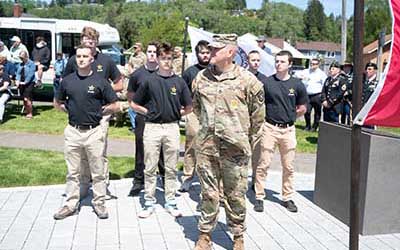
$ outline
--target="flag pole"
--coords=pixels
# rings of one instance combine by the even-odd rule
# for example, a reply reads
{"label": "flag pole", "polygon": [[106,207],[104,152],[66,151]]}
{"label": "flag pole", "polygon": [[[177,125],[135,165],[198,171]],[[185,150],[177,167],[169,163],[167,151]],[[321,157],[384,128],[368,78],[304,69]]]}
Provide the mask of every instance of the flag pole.
{"label": "flag pole", "polygon": [[[361,154],[361,149],[360,145],[361,137],[361,126],[353,123],[351,135],[351,177],[350,200],[350,226],[349,249],[352,250],[359,250],[359,227],[360,211],[359,204],[360,182]],[[354,79],[352,88],[353,94],[352,104],[353,108],[353,122],[356,115],[361,109],[362,86],[363,76],[363,40],[364,34],[363,30],[364,24],[364,0],[354,0],[354,16],[353,53],[354,75]]]}
{"label": "flag pole", "polygon": [[185,24],[184,39],[183,54],[182,63],[181,72],[181,76],[182,76],[185,69],[186,52],[187,42],[188,27],[189,21],[189,17],[185,17]]}

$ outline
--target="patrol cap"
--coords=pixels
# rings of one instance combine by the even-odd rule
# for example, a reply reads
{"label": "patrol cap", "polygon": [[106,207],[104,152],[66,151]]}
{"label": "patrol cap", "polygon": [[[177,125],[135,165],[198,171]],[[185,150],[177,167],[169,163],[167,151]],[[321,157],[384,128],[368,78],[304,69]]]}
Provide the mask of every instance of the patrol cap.
{"label": "patrol cap", "polygon": [[329,69],[333,67],[338,68],[340,68],[340,65],[338,61],[333,61],[330,65]]}
{"label": "patrol cap", "polygon": [[378,68],[376,63],[370,62],[368,62],[365,67],[365,71],[368,67],[373,67],[376,71],[377,69]]}
{"label": "patrol cap", "polygon": [[345,61],[343,64],[343,66],[353,66],[353,63],[348,61]]}
{"label": "patrol cap", "polygon": [[138,47],[142,48],[143,47],[142,43],[138,42],[136,42],[133,47],[134,48],[138,48]]}
{"label": "patrol cap", "polygon": [[22,40],[17,36],[13,36],[10,40],[10,41],[15,42],[19,42]]}
{"label": "patrol cap", "polygon": [[218,48],[223,48],[227,46],[228,45],[232,45],[237,46],[237,35],[235,34],[216,34],[214,35],[213,36],[213,40],[209,45],[209,47]]}

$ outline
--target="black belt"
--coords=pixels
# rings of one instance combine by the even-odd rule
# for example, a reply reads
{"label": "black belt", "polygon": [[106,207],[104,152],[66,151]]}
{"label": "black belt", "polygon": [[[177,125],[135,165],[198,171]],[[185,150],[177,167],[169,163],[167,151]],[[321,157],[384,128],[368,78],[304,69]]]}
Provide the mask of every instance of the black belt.
{"label": "black belt", "polygon": [[99,124],[100,123],[89,125],[80,125],[74,124],[70,122],[69,125],[70,125],[75,128],[79,130],[90,130],[96,128]]}
{"label": "black belt", "polygon": [[294,122],[282,123],[278,123],[271,120],[267,118],[266,121],[267,122],[272,125],[280,128],[286,128],[294,125]]}

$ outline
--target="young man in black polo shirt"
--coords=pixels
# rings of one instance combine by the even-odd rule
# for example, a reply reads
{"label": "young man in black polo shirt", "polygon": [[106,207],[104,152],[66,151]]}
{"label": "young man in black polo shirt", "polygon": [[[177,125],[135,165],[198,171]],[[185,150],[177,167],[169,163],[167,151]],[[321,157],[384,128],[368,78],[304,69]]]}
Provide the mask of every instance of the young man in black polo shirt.
{"label": "young man in black polo shirt", "polygon": [[260,147],[260,156],[257,162],[255,181],[255,187],[256,199],[254,209],[258,212],[263,212],[263,201],[265,194],[264,190],[267,171],[271,162],[276,146],[279,148],[283,173],[282,182],[282,195],[283,205],[291,212],[297,212],[297,208],[292,199],[294,192],[293,182],[294,174],[294,168],[293,164],[295,156],[295,151],[297,142],[296,139],[294,123],[297,117],[304,115],[308,99],[307,93],[305,87],[299,79],[290,76],[289,71],[292,64],[292,54],[288,51],[280,51],[275,58],[275,67],[277,73],[269,77],[264,85],[265,95],[266,115],[262,133],[262,137],[257,147]]}
{"label": "young man in black polo shirt", "polygon": [[[191,113],[186,116],[185,131],[186,138],[185,145],[184,165],[183,168],[182,184],[179,190],[181,192],[188,192],[190,187],[193,176],[196,163],[195,158],[194,139],[199,129],[199,122],[197,116],[193,113]],[[211,54],[208,41],[202,40],[198,42],[195,48],[196,55],[198,63],[189,67],[189,68],[185,70],[182,76],[188,86],[191,93],[192,93],[192,83],[195,78],[200,71],[208,67],[210,60]]]}
{"label": "young man in black polo shirt", "polygon": [[154,212],[156,181],[157,176],[156,172],[161,146],[164,154],[165,164],[165,198],[166,202],[165,207],[168,212],[175,217],[181,216],[181,212],[177,208],[175,197],[176,187],[176,165],[178,160],[180,144],[179,136],[180,137],[178,121],[180,120],[181,116],[190,113],[192,109],[192,102],[189,90],[183,79],[175,75],[172,68],[173,52],[172,47],[168,44],[162,43],[157,51],[157,58],[159,65],[158,71],[147,78],[145,82],[141,84],[130,103],[131,107],[137,112],[144,115],[146,123],[143,136],[144,141],[145,169],[145,204],[142,211],[138,214],[140,218],[147,218]]}
{"label": "young man in black polo shirt", "polygon": [[94,60],[91,49],[86,46],[82,45],[77,48],[76,57],[78,69],[75,73],[70,74],[63,79],[54,99],[54,104],[55,108],[68,113],[69,123],[64,131],[65,141],[65,148],[64,152],[68,170],[67,179],[66,204],[54,215],[54,219],[63,219],[75,213],[79,205],[80,195],[80,180],[81,168],[88,167],[82,164],[82,157],[88,157],[89,169],[92,178],[93,194],[93,198],[92,202],[95,212],[100,219],[108,218],[108,213],[105,204],[106,187],[105,164],[102,157],[104,148],[105,138],[100,122],[103,116],[119,110],[119,106],[117,102],[117,96],[107,81],[99,75],[94,73],[91,68],[91,64]]}
{"label": "young man in black polo shirt", "polygon": [[[106,80],[110,83],[112,82],[112,89],[116,92],[123,91],[123,78],[115,63],[112,58],[97,51],[97,47],[99,39],[99,32],[93,28],[87,26],[83,28],[80,37],[80,42],[91,49],[95,61],[91,64],[91,68],[94,73],[99,74],[102,78]],[[101,125],[106,139],[103,158],[105,162],[106,180],[108,186],[109,183],[109,172],[108,159],[106,154],[107,152],[107,140],[110,116],[111,115],[107,115],[102,118]],[[63,74],[63,78],[68,75],[72,73],[77,71],[78,67],[76,59],[74,54],[68,61]],[[81,179],[82,177],[82,197],[86,196],[89,187],[90,181],[90,173],[86,172],[82,172]],[[113,197],[107,187],[107,193],[106,198],[110,199]],[[83,159],[83,164],[88,165],[86,156]],[[89,168],[83,168],[83,171],[87,170]]]}
{"label": "young man in black polo shirt", "polygon": [[[143,135],[145,124],[145,118],[142,114],[137,114],[135,121],[135,167],[133,180],[133,184],[128,196],[137,196],[144,188],[144,171],[145,167],[144,158],[144,154]],[[146,52],[146,58],[147,56],[146,64],[142,66],[133,73],[130,77],[128,87],[128,99],[130,103],[133,97],[139,88],[139,86],[145,82],[152,74],[158,70],[157,54],[157,50],[158,42],[152,42],[148,44]],[[158,162],[158,167],[160,175],[163,177],[165,172],[163,154],[161,149],[160,152],[160,158]]]}

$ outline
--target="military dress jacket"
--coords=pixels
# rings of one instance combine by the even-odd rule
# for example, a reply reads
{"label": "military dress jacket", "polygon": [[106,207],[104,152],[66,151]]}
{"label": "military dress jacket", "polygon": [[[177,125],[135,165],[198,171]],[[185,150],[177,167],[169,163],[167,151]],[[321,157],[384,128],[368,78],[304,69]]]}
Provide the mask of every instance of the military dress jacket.
{"label": "military dress jacket", "polygon": [[321,100],[322,102],[327,101],[329,105],[329,109],[335,109],[338,113],[340,110],[340,104],[343,98],[345,93],[347,90],[347,79],[346,77],[342,75],[338,75],[337,77],[333,77],[329,76],[326,80],[323,87],[321,95]]}

